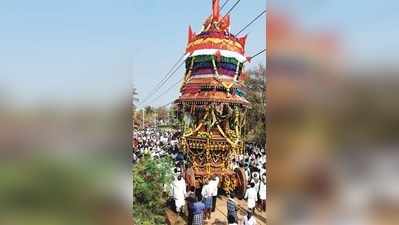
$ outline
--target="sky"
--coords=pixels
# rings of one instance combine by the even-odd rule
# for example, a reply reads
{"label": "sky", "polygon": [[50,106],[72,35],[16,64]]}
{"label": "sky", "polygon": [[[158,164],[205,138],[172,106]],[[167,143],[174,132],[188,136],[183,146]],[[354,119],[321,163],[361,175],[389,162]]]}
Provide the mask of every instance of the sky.
{"label": "sky", "polygon": [[[140,31],[135,38],[137,42],[134,59],[134,85],[137,89],[139,94],[139,106],[144,106],[148,105],[161,106],[169,103],[178,97],[180,85],[172,86],[184,76],[183,65],[156,94],[150,93],[155,87],[158,82],[167,74],[170,69],[184,52],[187,42],[189,24],[191,25],[194,32],[199,32],[205,19],[211,14],[211,0],[165,1],[156,0],[151,2],[151,8],[146,0],[135,0],[136,7],[134,13],[141,22],[137,23],[137,27]],[[266,1],[262,0],[251,1],[243,0],[231,11],[231,30],[233,33],[237,32],[266,8]],[[266,43],[265,37],[266,33],[266,17],[258,20],[245,31],[248,33],[247,46],[246,50],[248,55],[253,55],[261,50],[265,49]],[[265,54],[263,54],[253,60],[248,67],[255,66],[259,63],[265,64]],[[222,16],[234,5],[235,0],[230,0],[222,11]],[[154,96],[147,99],[148,95]],[[172,87],[168,93],[169,87]],[[224,4],[224,0],[220,1]]]}
{"label": "sky", "polygon": [[[68,104],[80,104],[112,102],[130,93],[132,85],[138,90],[140,102],[148,95],[156,96],[164,91],[183,76],[183,71],[179,70],[156,94],[149,93],[183,53],[187,40],[188,25],[192,25],[194,31],[199,31],[205,18],[210,15],[211,0],[151,0],[76,0],[62,1],[40,0],[14,0],[0,2],[0,93],[1,97],[22,104],[36,104],[44,102],[58,102]],[[393,59],[397,56],[399,29],[392,29],[398,24],[398,2],[391,0],[380,1],[308,0],[282,0],[271,2],[285,10],[307,29],[313,30],[317,28],[337,30],[341,33],[344,44],[353,55],[353,59],[361,63],[372,61],[377,57]],[[232,12],[232,32],[237,31],[246,24],[266,7],[266,0],[242,0]],[[266,18],[262,18],[246,30],[248,34],[247,54],[251,55],[265,47],[265,26]],[[176,86],[159,98],[147,100],[147,104],[157,106],[167,104],[177,97],[178,91]],[[260,55],[247,69],[265,62],[265,55]],[[234,4],[235,0],[230,0],[223,12],[227,10]]]}
{"label": "sky", "polygon": [[[187,38],[188,25],[192,24],[194,30],[199,31],[202,21],[210,15],[211,1],[190,0],[186,1],[142,0],[76,0],[62,1],[40,0],[32,1],[22,0],[0,1],[0,96],[22,104],[38,104],[44,102],[67,104],[87,104],[95,102],[111,102],[129,93],[133,84],[138,89],[139,98],[143,99],[183,53]],[[232,13],[233,31],[236,31],[265,8],[266,4],[263,0],[252,3],[243,0]],[[250,34],[248,48],[249,55],[265,47],[265,19],[259,21],[246,31]],[[160,105],[171,101],[177,92],[173,90],[164,96],[148,103],[152,105]],[[181,78],[183,72],[179,70],[170,82]],[[262,55],[256,59],[262,61]],[[230,8],[231,4],[225,7]]]}

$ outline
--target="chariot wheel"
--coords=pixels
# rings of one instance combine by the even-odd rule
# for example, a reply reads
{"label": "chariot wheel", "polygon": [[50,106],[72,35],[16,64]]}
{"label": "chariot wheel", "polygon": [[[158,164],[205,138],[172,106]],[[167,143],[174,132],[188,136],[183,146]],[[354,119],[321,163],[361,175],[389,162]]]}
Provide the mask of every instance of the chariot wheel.
{"label": "chariot wheel", "polygon": [[195,187],[196,188],[195,176],[194,171],[192,168],[192,167],[188,168],[187,167],[185,174],[185,179],[188,185],[189,190],[191,187]]}
{"label": "chariot wheel", "polygon": [[236,175],[238,183],[237,182],[236,191],[237,196],[239,199],[243,199],[245,195],[247,188],[247,181],[244,169],[242,168],[236,168],[234,171]]}

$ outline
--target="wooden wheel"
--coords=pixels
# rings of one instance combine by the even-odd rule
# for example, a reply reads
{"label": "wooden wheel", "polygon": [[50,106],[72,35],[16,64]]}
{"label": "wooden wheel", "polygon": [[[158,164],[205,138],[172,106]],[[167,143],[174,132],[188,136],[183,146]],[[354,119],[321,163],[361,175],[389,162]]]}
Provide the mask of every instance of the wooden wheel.
{"label": "wooden wheel", "polygon": [[192,187],[196,187],[196,186],[195,178],[194,171],[191,167],[186,169],[185,178],[186,182],[187,182],[189,190]]}
{"label": "wooden wheel", "polygon": [[237,180],[236,193],[238,198],[242,199],[244,198],[247,187],[247,181],[244,169],[242,168],[236,168],[234,171],[236,175]]}

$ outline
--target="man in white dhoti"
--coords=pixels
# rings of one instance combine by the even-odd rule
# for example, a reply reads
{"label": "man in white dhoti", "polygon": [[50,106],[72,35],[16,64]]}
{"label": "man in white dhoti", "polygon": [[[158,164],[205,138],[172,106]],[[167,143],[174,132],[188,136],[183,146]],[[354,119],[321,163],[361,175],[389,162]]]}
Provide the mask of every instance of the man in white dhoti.
{"label": "man in white dhoti", "polygon": [[254,178],[251,180],[252,181],[250,182],[255,184],[254,188],[257,194],[258,199],[257,200],[256,204],[256,208],[259,208],[260,202],[259,203],[259,198],[260,184],[261,182],[258,176],[258,174],[254,174]]}
{"label": "man in white dhoti", "polygon": [[256,205],[257,199],[258,199],[257,192],[255,188],[255,184],[253,183],[251,183],[251,187],[246,191],[244,198],[247,199],[247,205],[250,210],[254,213],[254,209]]}
{"label": "man in white dhoti", "polygon": [[185,212],[183,210],[185,204],[186,190],[186,184],[184,180],[180,174],[175,180],[173,186],[173,197],[175,201],[176,211],[177,213],[181,213]]}
{"label": "man in white dhoti", "polygon": [[209,183],[210,182],[206,179],[202,188],[201,192],[202,198],[203,196],[203,201],[205,205],[205,209],[204,218],[206,219],[210,219],[211,217],[212,202],[213,198],[212,194],[213,194],[211,186]]}
{"label": "man in white dhoti", "polygon": [[252,212],[250,211],[252,210],[248,210],[247,213],[247,214],[243,219],[243,223],[241,224],[246,225],[255,225],[257,224],[256,221],[255,217],[254,217]]}
{"label": "man in white dhoti", "polygon": [[264,212],[266,211],[266,194],[267,196],[266,187],[266,176],[262,176],[262,180],[260,184],[259,192],[259,196],[261,203],[261,207]]}

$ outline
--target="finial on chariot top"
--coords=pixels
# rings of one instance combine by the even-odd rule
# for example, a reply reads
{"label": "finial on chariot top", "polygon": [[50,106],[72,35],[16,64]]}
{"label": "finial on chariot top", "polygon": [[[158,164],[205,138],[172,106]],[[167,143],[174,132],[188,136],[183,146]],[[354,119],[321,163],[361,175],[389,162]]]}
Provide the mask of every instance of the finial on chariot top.
{"label": "finial on chariot top", "polygon": [[212,0],[212,15],[207,18],[205,22],[203,27],[203,31],[207,31],[211,30],[219,32],[228,32],[228,31],[230,24],[230,15],[227,15],[222,17],[220,14],[221,9],[220,6],[220,0]]}
{"label": "finial on chariot top", "polygon": [[220,0],[212,0],[212,16],[214,20],[219,21],[220,13]]}

